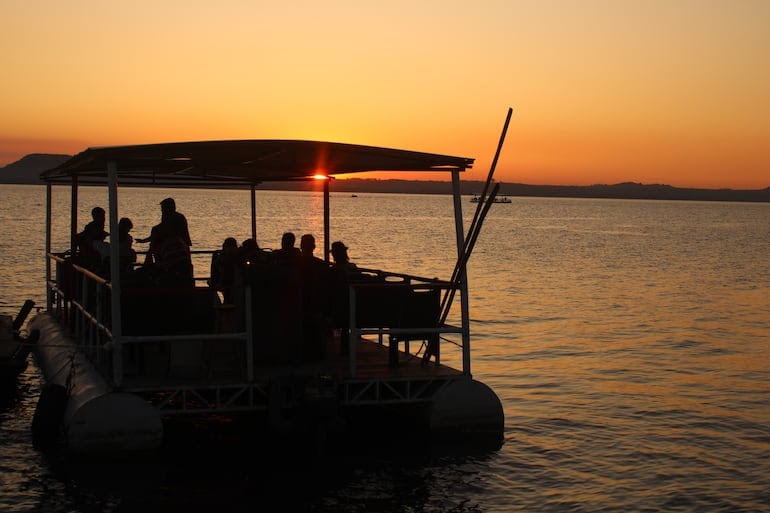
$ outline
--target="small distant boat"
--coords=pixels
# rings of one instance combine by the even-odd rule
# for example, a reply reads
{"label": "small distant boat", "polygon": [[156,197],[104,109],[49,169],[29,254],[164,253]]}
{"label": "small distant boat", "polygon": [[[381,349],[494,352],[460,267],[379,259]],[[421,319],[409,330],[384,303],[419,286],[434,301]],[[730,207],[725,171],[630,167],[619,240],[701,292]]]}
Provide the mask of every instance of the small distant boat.
{"label": "small distant boat", "polygon": [[352,194],[351,196],[352,198],[356,198],[359,196],[356,194]]}
{"label": "small distant boat", "polygon": [[[511,199],[507,196],[498,197],[496,196],[493,201],[493,203],[512,203]],[[471,199],[472,204],[473,203],[477,203],[481,200],[480,195],[476,194],[475,193]]]}

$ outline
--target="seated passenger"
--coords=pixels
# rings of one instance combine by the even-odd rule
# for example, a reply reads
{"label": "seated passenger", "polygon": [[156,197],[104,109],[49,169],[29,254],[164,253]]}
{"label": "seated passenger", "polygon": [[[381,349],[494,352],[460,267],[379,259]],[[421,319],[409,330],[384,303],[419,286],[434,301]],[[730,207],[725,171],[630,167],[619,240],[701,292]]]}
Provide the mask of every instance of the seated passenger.
{"label": "seated passenger", "polygon": [[216,252],[212,255],[211,274],[209,285],[222,293],[224,304],[235,304],[235,288],[243,283],[241,267],[241,258],[239,249],[236,239],[229,237],[224,240],[221,250]]}
{"label": "seated passenger", "polygon": [[314,256],[315,244],[315,238],[310,234],[306,234],[301,237],[300,249],[301,253],[298,262],[300,285],[303,331],[302,359],[308,361],[316,360],[322,357],[325,351],[326,337],[330,332],[328,319],[331,312],[326,299],[329,288],[329,266],[327,262]]}
{"label": "seated passenger", "polygon": [[340,241],[335,241],[331,246],[330,252],[332,256],[335,269],[353,272],[357,271],[357,266],[349,261],[349,257],[347,252],[348,248]]}
{"label": "seated passenger", "polygon": [[78,255],[83,259],[85,264],[91,266],[98,265],[109,253],[109,246],[104,241],[109,234],[105,230],[106,213],[104,209],[97,206],[91,210],[92,219],[76,237]]}
{"label": "seated passenger", "polygon": [[340,329],[341,354],[347,354],[350,323],[349,314],[349,284],[357,280],[358,273],[356,265],[350,262],[346,247],[342,241],[334,241],[331,246],[330,252],[334,261],[331,269],[330,280],[333,327]]}
{"label": "seated passenger", "polygon": [[128,218],[125,217],[120,219],[118,224],[119,240],[119,247],[120,267],[121,271],[128,271],[132,270],[133,266],[137,259],[136,251],[133,248],[133,238],[129,233],[133,227],[132,221]]}
{"label": "seated passenger", "polygon": [[259,247],[255,239],[249,238],[242,242],[240,250],[240,260],[243,265],[247,265],[263,264],[269,262],[269,254]]}
{"label": "seated passenger", "polygon": [[295,247],[296,237],[292,232],[286,232],[282,235],[281,244],[281,248],[272,252],[272,258],[273,262],[279,265],[292,265],[300,255],[300,250]]}

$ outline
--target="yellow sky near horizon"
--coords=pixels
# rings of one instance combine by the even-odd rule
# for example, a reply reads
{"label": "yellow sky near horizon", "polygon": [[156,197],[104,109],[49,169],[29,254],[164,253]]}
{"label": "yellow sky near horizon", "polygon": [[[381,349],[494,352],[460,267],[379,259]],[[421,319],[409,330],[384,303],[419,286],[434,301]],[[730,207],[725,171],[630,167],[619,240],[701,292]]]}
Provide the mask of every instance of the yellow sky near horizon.
{"label": "yellow sky near horizon", "polygon": [[509,106],[515,110],[495,175],[502,182],[578,185],[630,181],[692,187],[752,189],[770,187],[770,30],[770,1],[685,0],[636,2],[601,0],[481,0],[474,2],[443,0],[365,2],[349,0],[265,2],[256,0],[106,2],[97,0],[0,0],[0,166],[33,152],[74,153],[92,146],[212,139],[284,138],[328,140],[474,157],[477,165],[463,179],[485,179]]}

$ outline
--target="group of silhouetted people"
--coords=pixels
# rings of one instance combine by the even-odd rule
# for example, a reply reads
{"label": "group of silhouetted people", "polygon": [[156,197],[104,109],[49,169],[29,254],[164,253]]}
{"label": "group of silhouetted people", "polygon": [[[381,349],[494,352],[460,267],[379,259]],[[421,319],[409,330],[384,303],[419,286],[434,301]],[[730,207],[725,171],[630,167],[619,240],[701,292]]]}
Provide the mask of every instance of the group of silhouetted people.
{"label": "group of silhouetted people", "polygon": [[[137,254],[133,247],[133,242],[150,244],[143,266],[136,270],[148,280],[155,281],[160,278],[164,285],[175,286],[194,286],[192,259],[190,251],[191,242],[186,217],[176,210],[174,198],[167,198],[160,202],[161,212],[161,221],[153,227],[149,236],[145,238],[134,239],[130,233],[133,228],[133,223],[129,217],[121,217],[118,224],[120,271],[128,273],[134,270],[137,262]],[[105,239],[110,235],[105,230],[106,213],[104,209],[97,206],[92,209],[92,219],[76,237],[78,259],[80,263],[102,274],[109,274],[110,245]]]}
{"label": "group of silhouetted people", "polygon": [[280,248],[270,251],[262,250],[254,239],[247,239],[239,246],[235,238],[229,237],[224,240],[221,248],[212,257],[210,286],[221,294],[222,303],[243,306],[243,289],[247,284],[252,290],[254,319],[260,326],[260,333],[270,333],[274,327],[277,336],[298,341],[296,354],[301,354],[303,360],[313,360],[321,357],[328,338],[334,329],[344,323],[340,311],[347,311],[347,304],[341,308],[339,299],[343,290],[347,291],[350,273],[356,273],[356,266],[349,261],[346,245],[339,241],[332,243],[330,253],[334,262],[329,262],[315,255],[316,245],[315,237],[311,234],[301,235],[298,248],[296,236],[291,232],[282,234]]}
{"label": "group of silhouetted people", "polygon": [[[345,244],[339,241],[333,243],[329,252],[333,262],[315,256],[316,242],[312,234],[302,234],[298,248],[295,234],[287,232],[282,235],[280,248],[271,251],[263,250],[252,237],[239,244],[235,238],[227,237],[212,257],[208,286],[219,294],[220,303],[234,305],[242,311],[244,285],[252,286],[256,314],[264,322],[279,326],[296,325],[305,358],[314,359],[321,356],[326,338],[333,328],[345,323],[347,307],[335,309],[341,295],[346,293],[350,277],[358,272],[356,266],[350,262]],[[134,239],[130,232],[134,226],[130,218],[120,218],[118,225],[120,267],[130,285],[141,287],[194,287],[193,267],[190,248],[192,244],[185,215],[178,212],[173,198],[161,200],[161,221],[152,228],[149,237]],[[80,262],[105,275],[109,275],[109,243],[105,241],[109,235],[105,230],[105,211],[100,206],[92,209],[92,219],[77,236],[77,252]],[[133,243],[150,243],[144,261],[139,265]]]}
{"label": "group of silhouetted people", "polygon": [[315,256],[316,243],[313,234],[303,234],[300,240],[300,247],[296,247],[296,236],[291,232],[287,232],[282,235],[280,248],[272,251],[262,250],[253,238],[245,239],[239,247],[235,238],[229,236],[224,240],[221,249],[212,254],[210,286],[222,292],[226,304],[232,296],[232,288],[242,286],[247,278],[247,269],[259,266],[268,266],[280,269],[293,269],[297,271],[299,279],[311,288],[326,287],[329,278],[327,275],[335,268],[353,271],[356,266],[349,261],[346,245],[339,241],[333,243],[330,252],[334,262],[333,264]]}

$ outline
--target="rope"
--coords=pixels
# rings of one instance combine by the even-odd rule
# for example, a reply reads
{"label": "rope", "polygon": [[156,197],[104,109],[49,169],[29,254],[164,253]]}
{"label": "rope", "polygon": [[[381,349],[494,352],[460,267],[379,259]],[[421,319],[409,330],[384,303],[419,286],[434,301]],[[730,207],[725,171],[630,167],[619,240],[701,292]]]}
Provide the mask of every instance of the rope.
{"label": "rope", "polygon": [[71,393],[74,387],[74,383],[76,374],[76,368],[75,359],[76,353],[74,350],[70,355],[69,359],[70,361],[70,370],[66,380],[65,387],[68,398],[71,396]]}

